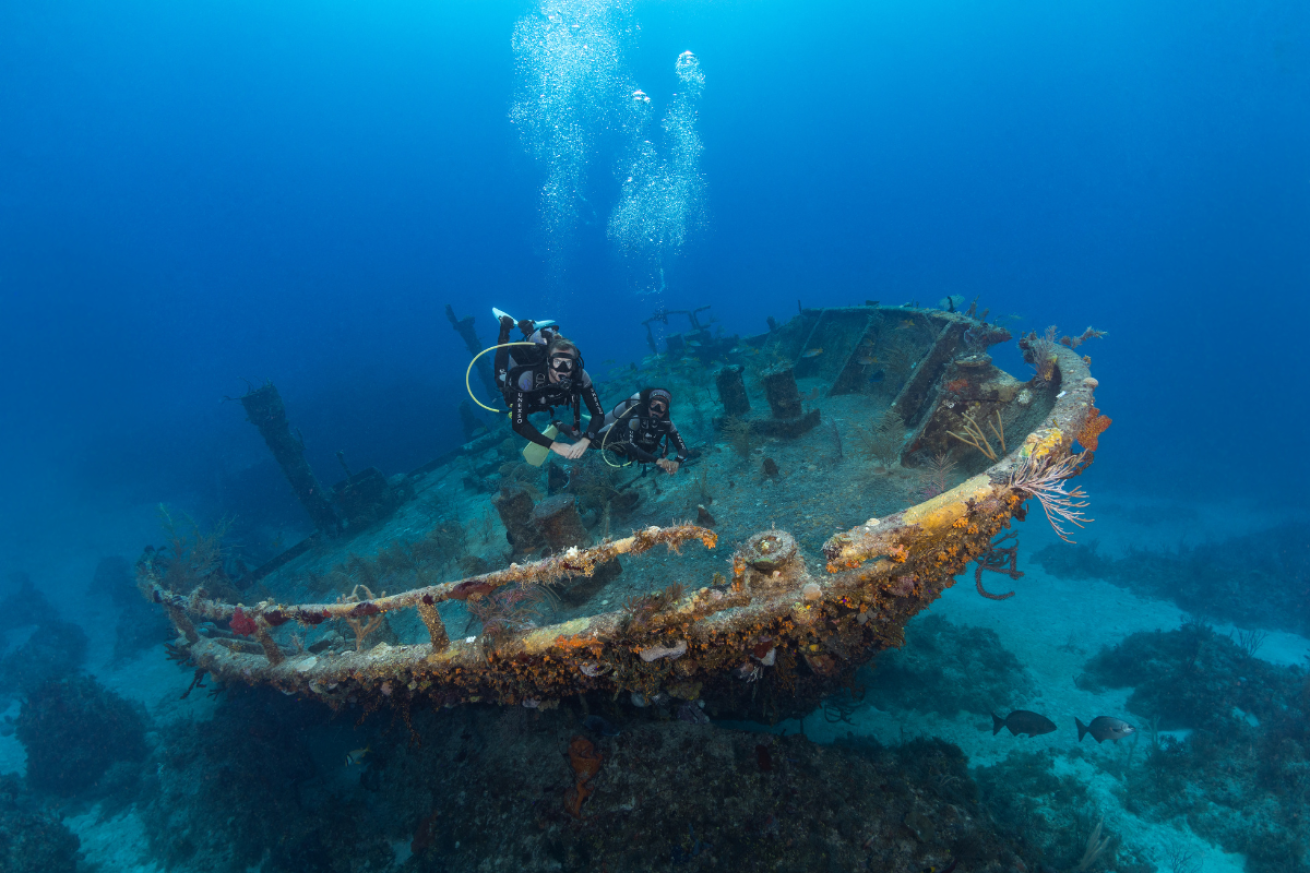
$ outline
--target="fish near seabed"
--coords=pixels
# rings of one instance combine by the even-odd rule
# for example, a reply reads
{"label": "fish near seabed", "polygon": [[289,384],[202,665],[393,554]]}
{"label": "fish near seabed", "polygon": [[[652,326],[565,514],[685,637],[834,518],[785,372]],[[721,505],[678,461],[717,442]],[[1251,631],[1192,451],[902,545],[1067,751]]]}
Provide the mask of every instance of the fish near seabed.
{"label": "fish near seabed", "polygon": [[814,358],[824,353],[824,349],[820,347],[808,349],[801,354],[801,358]]}
{"label": "fish near seabed", "polygon": [[1025,735],[1030,738],[1035,736],[1052,732],[1056,730],[1056,725],[1049,719],[1037,713],[1024,710],[1015,710],[1004,719],[999,719],[993,712],[993,734],[996,735],[1002,727],[1008,728],[1013,736]]}
{"label": "fish near seabed", "polygon": [[347,752],[345,756],[345,766],[349,766],[362,764],[364,758],[370,751],[370,747],[365,747]]}
{"label": "fish near seabed", "polygon": [[1107,739],[1117,741],[1122,739],[1135,732],[1135,728],[1119,718],[1106,716],[1100,716],[1093,719],[1089,725],[1085,725],[1076,717],[1075,721],[1079,734],[1078,738],[1081,743],[1084,736],[1089,733],[1100,743]]}

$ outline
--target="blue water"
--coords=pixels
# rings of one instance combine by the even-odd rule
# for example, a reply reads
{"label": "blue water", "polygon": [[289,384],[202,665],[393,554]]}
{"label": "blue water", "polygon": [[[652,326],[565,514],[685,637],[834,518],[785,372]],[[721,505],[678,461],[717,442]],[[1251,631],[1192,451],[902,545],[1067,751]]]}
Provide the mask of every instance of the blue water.
{"label": "blue water", "polygon": [[[317,470],[335,470],[338,449],[355,465],[402,473],[465,441],[457,414],[468,354],[444,318],[448,302],[493,342],[490,307],[561,322],[591,361],[639,362],[648,352],[642,321],[658,310],[707,306],[727,333],[755,334],[804,307],[936,301],[955,293],[1017,319],[1012,329],[1108,330],[1090,349],[1101,408],[1114,418],[1086,485],[1134,502],[1177,498],[1212,505],[1242,534],[1268,519],[1299,519],[1310,471],[1304,350],[1310,293],[1310,5],[1282,2],[875,3],[677,0],[636,2],[610,19],[615,81],[578,91],[605,100],[627,83],[650,95],[651,124],[634,139],[614,115],[586,114],[567,205],[554,219],[541,200],[550,162],[532,154],[510,112],[528,88],[511,40],[517,22],[546,20],[556,6],[470,0],[429,3],[54,3],[0,6],[0,457],[6,458],[0,515],[0,572],[27,572],[69,619],[92,628],[104,617],[78,599],[100,555],[133,556],[158,533],[153,505],[163,502],[206,520],[228,513],[277,519],[297,511],[238,404],[224,401],[270,378],[280,387]],[[680,87],[673,62],[693,50],[706,84],[695,106],[699,188],[682,243],[626,250],[606,231],[628,173],[627,155],[646,137],[664,160],[675,146],[659,125]],[[1013,350],[999,361],[1016,374],[1023,367]]]}

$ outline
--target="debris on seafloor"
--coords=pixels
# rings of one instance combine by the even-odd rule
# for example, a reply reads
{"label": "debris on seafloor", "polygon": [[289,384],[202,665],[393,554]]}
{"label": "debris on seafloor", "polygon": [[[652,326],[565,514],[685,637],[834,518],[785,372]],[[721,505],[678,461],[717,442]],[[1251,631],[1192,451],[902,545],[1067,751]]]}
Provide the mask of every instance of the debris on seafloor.
{"label": "debris on seafloor", "polygon": [[725,414],[729,417],[738,418],[749,414],[751,408],[742,375],[743,367],[730,365],[720,369],[716,377],[716,384],[724,409]]}
{"label": "debris on seafloor", "polygon": [[595,789],[590,784],[600,770],[603,757],[596,749],[595,744],[584,736],[578,735],[571,740],[568,754],[571,767],[575,775],[575,784],[566,795],[565,804],[570,814],[577,818],[582,818],[582,805]]}

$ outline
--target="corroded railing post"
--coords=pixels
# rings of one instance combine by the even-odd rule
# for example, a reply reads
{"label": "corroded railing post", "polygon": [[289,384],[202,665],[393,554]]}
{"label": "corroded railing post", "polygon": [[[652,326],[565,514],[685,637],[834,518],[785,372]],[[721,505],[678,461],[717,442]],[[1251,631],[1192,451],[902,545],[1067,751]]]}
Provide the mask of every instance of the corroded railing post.
{"label": "corroded railing post", "polygon": [[276,667],[285,660],[285,656],[277,644],[261,621],[254,634],[256,640],[262,648],[271,666]]}
{"label": "corroded railing post", "polygon": [[170,619],[179,632],[183,634],[191,644],[200,640],[200,635],[193,623],[182,608],[168,604],[164,606]]}
{"label": "corroded railing post", "polygon": [[445,650],[449,645],[449,637],[435,604],[422,599],[417,606],[417,610],[429,632],[431,640],[432,648],[434,654]]}

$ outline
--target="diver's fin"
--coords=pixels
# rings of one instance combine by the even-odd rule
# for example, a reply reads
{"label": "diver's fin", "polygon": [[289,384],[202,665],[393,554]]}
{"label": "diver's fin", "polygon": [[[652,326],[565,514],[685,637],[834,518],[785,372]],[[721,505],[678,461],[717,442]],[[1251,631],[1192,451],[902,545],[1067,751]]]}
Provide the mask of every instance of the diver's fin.
{"label": "diver's fin", "polygon": [[493,307],[492,310],[493,315],[497,320],[510,319],[510,321],[520,326],[520,328],[526,334],[530,334],[538,330],[546,328],[557,328],[557,323],[554,319],[536,320],[519,320],[514,318],[499,308]]}

